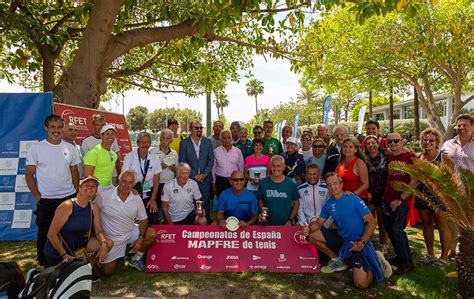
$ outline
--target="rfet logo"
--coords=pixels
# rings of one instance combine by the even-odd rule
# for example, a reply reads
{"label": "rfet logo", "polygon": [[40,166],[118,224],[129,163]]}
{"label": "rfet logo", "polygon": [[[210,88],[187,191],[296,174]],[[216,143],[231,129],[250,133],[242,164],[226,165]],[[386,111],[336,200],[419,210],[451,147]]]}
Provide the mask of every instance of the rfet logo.
{"label": "rfet logo", "polygon": [[170,234],[165,230],[161,230],[157,232],[157,234],[156,241],[159,243],[175,243],[176,234]]}
{"label": "rfet logo", "polygon": [[66,122],[64,123],[72,123],[78,126],[87,126],[87,119],[84,117],[80,117],[75,115],[75,112],[69,109],[65,109],[61,114],[61,118]]}
{"label": "rfet logo", "polygon": [[294,233],[294,241],[299,244],[309,244],[308,240],[307,240],[306,236],[304,236],[302,231],[299,230]]}

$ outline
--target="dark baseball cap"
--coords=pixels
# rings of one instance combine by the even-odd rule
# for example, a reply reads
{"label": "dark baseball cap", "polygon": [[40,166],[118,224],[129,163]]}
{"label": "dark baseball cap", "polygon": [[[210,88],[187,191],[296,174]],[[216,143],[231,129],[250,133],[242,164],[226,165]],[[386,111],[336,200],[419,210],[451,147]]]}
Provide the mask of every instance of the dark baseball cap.
{"label": "dark baseball cap", "polygon": [[168,126],[174,124],[179,125],[177,120],[175,119],[169,119],[167,124]]}

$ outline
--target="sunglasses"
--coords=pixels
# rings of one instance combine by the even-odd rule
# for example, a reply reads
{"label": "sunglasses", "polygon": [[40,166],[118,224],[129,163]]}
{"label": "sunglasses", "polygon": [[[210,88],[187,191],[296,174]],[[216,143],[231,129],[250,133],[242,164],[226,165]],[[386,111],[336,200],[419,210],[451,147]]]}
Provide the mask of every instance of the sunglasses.
{"label": "sunglasses", "polygon": [[322,145],[312,145],[313,148],[323,148],[326,146]]}
{"label": "sunglasses", "polygon": [[402,140],[400,139],[393,139],[391,140],[387,140],[387,143],[390,144],[397,144]]}
{"label": "sunglasses", "polygon": [[436,142],[436,139],[423,139],[421,140],[425,143],[432,143]]}
{"label": "sunglasses", "polygon": [[192,128],[195,128],[193,129],[199,130],[203,130],[203,127],[201,126],[197,126]]}
{"label": "sunglasses", "polygon": [[260,131],[256,131],[258,132],[253,132],[254,135],[259,135],[263,133]]}
{"label": "sunglasses", "polygon": [[232,178],[231,181],[237,182],[235,181],[242,182],[246,179],[244,178]]}

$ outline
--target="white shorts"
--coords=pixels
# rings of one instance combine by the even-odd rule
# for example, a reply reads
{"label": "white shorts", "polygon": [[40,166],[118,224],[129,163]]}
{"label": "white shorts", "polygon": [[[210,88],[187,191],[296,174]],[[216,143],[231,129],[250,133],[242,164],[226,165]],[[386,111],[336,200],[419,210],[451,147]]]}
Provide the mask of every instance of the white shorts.
{"label": "white shorts", "polygon": [[135,224],[128,238],[128,240],[124,241],[117,241],[113,240],[114,244],[113,248],[111,250],[108,254],[107,256],[102,263],[103,264],[109,263],[118,259],[125,256],[126,248],[127,244],[131,244],[139,238],[139,229],[137,224]]}

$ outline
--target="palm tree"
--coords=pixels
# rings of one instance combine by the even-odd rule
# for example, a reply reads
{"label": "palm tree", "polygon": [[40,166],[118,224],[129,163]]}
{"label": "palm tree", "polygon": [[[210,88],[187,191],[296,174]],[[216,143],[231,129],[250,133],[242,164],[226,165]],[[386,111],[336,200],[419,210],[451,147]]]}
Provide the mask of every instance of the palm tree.
{"label": "palm tree", "polygon": [[223,92],[215,92],[215,98],[214,102],[217,109],[218,116],[219,118],[222,113],[223,115],[223,110],[224,108],[229,106],[229,102],[227,94]]}
{"label": "palm tree", "polygon": [[256,113],[258,112],[258,104],[257,99],[258,95],[262,94],[264,93],[264,89],[263,82],[260,81],[256,79],[251,79],[246,85],[246,91],[249,96],[253,96],[255,97]]}
{"label": "palm tree", "polygon": [[314,100],[318,97],[318,92],[313,88],[315,87],[303,87],[300,91],[300,92],[296,97],[299,101],[303,101],[307,103],[305,104],[308,105]]}
{"label": "palm tree", "polygon": [[414,159],[412,164],[408,164],[401,162],[392,162],[389,167],[393,170],[404,172],[417,179],[420,183],[424,184],[435,197],[434,199],[419,191],[419,190],[401,182],[395,182],[395,189],[415,195],[422,199],[435,209],[449,217],[453,222],[458,224],[461,230],[459,241],[459,253],[456,258],[458,275],[459,279],[458,291],[463,298],[474,298],[474,189],[474,172],[468,169],[460,168],[457,173],[448,165],[443,163],[436,165],[429,162],[418,159]]}

